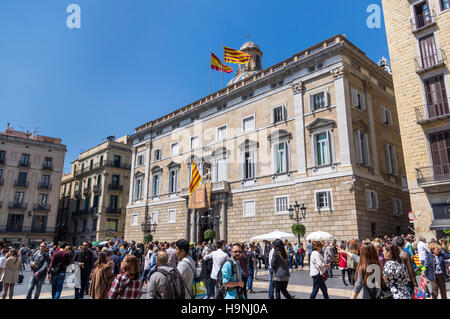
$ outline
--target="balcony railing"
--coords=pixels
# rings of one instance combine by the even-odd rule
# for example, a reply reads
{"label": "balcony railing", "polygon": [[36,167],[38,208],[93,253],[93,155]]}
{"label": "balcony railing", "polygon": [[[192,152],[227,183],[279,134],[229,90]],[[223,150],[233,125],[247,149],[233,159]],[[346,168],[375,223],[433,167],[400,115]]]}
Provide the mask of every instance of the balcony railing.
{"label": "balcony railing", "polygon": [[38,185],[38,189],[45,190],[51,190],[52,188],[52,184],[46,183],[39,183]]}
{"label": "balcony railing", "polygon": [[93,185],[93,193],[95,194],[99,194],[101,191],[101,185]]}
{"label": "balcony railing", "polygon": [[27,207],[27,203],[19,202],[12,202],[14,203],[10,203],[9,206],[10,209],[25,210]]}
{"label": "balcony railing", "polygon": [[0,233],[10,232],[11,233],[21,233],[23,231],[23,227],[19,226],[11,225],[0,225]]}
{"label": "balcony railing", "polygon": [[114,190],[121,191],[123,190],[123,186],[122,185],[114,184],[109,184],[109,190]]}
{"label": "balcony railing", "polygon": [[91,207],[89,210],[89,214],[94,215],[98,214],[98,207]]}
{"label": "balcony railing", "polygon": [[45,163],[42,165],[42,169],[45,170],[53,170],[53,164],[51,163]]}
{"label": "balcony railing", "polygon": [[30,162],[28,161],[21,161],[23,160],[19,161],[18,166],[19,167],[25,168],[29,168],[30,166]]}
{"label": "balcony railing", "polygon": [[444,163],[446,164],[441,164],[427,167],[417,168],[416,173],[417,182],[419,186],[426,184],[437,183],[446,183],[446,182],[450,183],[450,163]]}
{"label": "balcony railing", "polygon": [[120,216],[121,212],[121,208],[107,207],[107,213],[110,214],[119,214]]}
{"label": "balcony railing", "polygon": [[15,187],[19,187],[28,188],[29,184],[27,181],[17,180],[15,180],[14,185]]}
{"label": "balcony railing", "polygon": [[55,233],[56,229],[55,227],[51,227],[35,226],[29,226],[27,227],[23,227],[23,231],[24,233],[28,232],[33,233],[42,233],[51,234]]}
{"label": "balcony railing", "polygon": [[416,72],[420,73],[433,68],[444,65],[445,62],[447,58],[445,53],[446,52],[441,49],[437,49],[435,53],[427,55],[422,55],[415,58],[417,68]]}
{"label": "balcony railing", "polygon": [[75,190],[74,192],[74,196],[78,198],[79,197],[81,196],[81,190]]}
{"label": "balcony railing", "polygon": [[114,167],[124,169],[131,170],[131,165],[129,164],[125,164],[117,162],[111,161],[102,161],[104,162],[99,162],[94,164],[91,166],[78,170],[75,171],[75,176],[83,174],[97,169],[103,167]]}
{"label": "balcony railing", "polygon": [[83,195],[87,196],[88,194],[89,196],[90,191],[90,187],[85,187],[83,190]]}
{"label": "balcony railing", "polygon": [[35,211],[50,211],[51,207],[52,206],[48,204],[44,205],[38,204],[34,204],[33,209]]}
{"label": "balcony railing", "polygon": [[415,16],[415,17],[411,19],[412,29],[414,33],[434,24],[436,15],[434,10],[432,10],[428,12],[428,14],[423,13]]}
{"label": "balcony railing", "polygon": [[421,124],[434,121],[440,119],[450,117],[450,111],[449,107],[450,103],[450,98],[446,99],[433,104],[428,104],[421,106],[415,107],[417,123]]}

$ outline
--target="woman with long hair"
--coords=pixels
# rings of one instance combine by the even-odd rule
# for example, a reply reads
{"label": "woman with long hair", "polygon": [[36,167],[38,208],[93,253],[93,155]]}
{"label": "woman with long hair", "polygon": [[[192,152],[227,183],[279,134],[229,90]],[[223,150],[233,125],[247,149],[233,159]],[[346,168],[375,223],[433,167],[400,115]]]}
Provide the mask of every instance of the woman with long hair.
{"label": "woman with long hair", "polygon": [[139,299],[142,294],[142,282],[140,279],[139,260],[133,255],[126,255],[123,260],[121,264],[121,273],[116,276],[112,284],[112,286],[108,294],[108,299]]}
{"label": "woman with long hair", "polygon": [[100,252],[97,261],[95,262],[93,271],[91,275],[91,283],[90,287],[89,294],[93,299],[107,299],[107,296],[112,284],[114,277],[113,271],[114,265],[108,253],[106,252]]}
{"label": "woman with long hair", "polygon": [[358,256],[360,253],[358,240],[351,240],[348,244],[348,252],[351,253],[346,255],[348,255],[346,260],[347,264],[347,269],[350,287],[354,288],[355,282],[355,274],[357,265],[357,261],[356,261],[349,256],[352,254]]}
{"label": "woman with long hair", "polygon": [[384,279],[382,275],[382,270],[378,256],[378,255],[373,245],[369,244],[363,244],[361,247],[359,256],[349,251],[347,252],[339,249],[339,253],[344,253],[348,255],[350,259],[356,261],[357,263],[354,289],[352,294],[351,299],[356,299],[363,288],[363,299],[375,299],[376,295],[377,295],[376,291],[367,286],[369,276],[377,273],[379,274],[375,278],[381,288],[386,288],[386,284]]}
{"label": "woman with long hair", "polygon": [[320,288],[325,299],[329,299],[327,291],[327,287],[321,275],[325,272],[325,270],[331,266],[325,263],[325,259],[323,257],[320,252],[322,248],[322,243],[318,241],[314,241],[312,244],[312,252],[310,258],[310,275],[313,280],[313,289],[309,299],[315,299]]}
{"label": "woman with long hair", "polygon": [[411,299],[412,297],[409,292],[408,287],[408,271],[406,265],[402,261],[400,257],[400,251],[397,245],[392,244],[394,243],[389,243],[388,245],[384,246],[383,251],[386,262],[383,268],[383,272],[386,282],[392,293],[394,299]]}
{"label": "woman with long hair", "polygon": [[296,296],[291,296],[287,290],[290,275],[289,270],[289,259],[285,247],[280,239],[276,239],[274,242],[274,252],[273,257],[271,261],[271,267],[274,271],[273,278],[273,282],[275,290],[276,299],[281,299],[281,295],[280,292],[282,292],[286,299],[292,299]]}
{"label": "woman with long hair", "polygon": [[9,289],[9,299],[12,299],[14,294],[14,289],[15,285],[19,280],[19,273],[21,269],[21,260],[18,256],[16,249],[11,249],[6,256],[7,258],[5,267],[0,276],[0,282],[3,282],[4,286],[4,290],[3,292],[2,299],[5,299]]}

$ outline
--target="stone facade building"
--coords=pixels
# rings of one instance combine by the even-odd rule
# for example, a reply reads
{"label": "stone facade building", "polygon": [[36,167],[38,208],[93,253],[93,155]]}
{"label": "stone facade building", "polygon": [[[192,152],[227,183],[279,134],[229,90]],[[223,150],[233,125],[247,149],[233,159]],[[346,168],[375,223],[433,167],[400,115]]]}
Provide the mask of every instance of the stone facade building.
{"label": "stone facade building", "polygon": [[74,245],[78,245],[85,241],[95,241],[116,238],[123,238],[125,218],[125,208],[128,201],[130,171],[131,165],[131,147],[127,136],[119,138],[108,137],[106,141],[80,154],[77,160],[72,162],[72,172],[63,176],[60,189],[59,214],[59,226],[58,241]]}
{"label": "stone facade building", "polygon": [[[154,240],[171,241],[182,238],[197,242],[202,240],[205,229],[215,229],[216,238],[231,241],[248,241],[253,236],[277,230],[290,232],[293,221],[289,217],[288,209],[295,201],[307,207],[306,218],[303,222],[308,233],[319,230],[331,232],[337,239],[366,238],[381,234],[396,234],[408,231],[409,195],[401,188],[405,173],[399,127],[391,76],[342,35],[337,35],[268,68],[262,69],[262,51],[254,42],[248,42],[240,48],[251,56],[249,64],[241,65],[236,75],[225,88],[135,129],[135,133],[130,137],[133,141],[131,185],[126,217],[125,240],[143,241],[142,222],[155,223]],[[189,185],[192,160],[196,163],[204,180],[212,182],[210,207],[194,210],[188,209]]]}
{"label": "stone facade building", "polygon": [[444,230],[450,230],[450,110],[449,106],[450,80],[447,56],[450,52],[450,3],[446,0],[383,0],[383,4],[393,75],[403,146],[405,150],[405,162],[416,235],[423,235],[427,238],[442,238]]}
{"label": "stone facade building", "polygon": [[61,139],[17,131],[8,125],[8,129],[4,132],[0,132],[0,240],[16,247],[21,244],[30,245],[37,245],[44,240],[50,242],[54,240],[56,229],[58,202],[58,195],[64,163],[66,146],[61,143]]}

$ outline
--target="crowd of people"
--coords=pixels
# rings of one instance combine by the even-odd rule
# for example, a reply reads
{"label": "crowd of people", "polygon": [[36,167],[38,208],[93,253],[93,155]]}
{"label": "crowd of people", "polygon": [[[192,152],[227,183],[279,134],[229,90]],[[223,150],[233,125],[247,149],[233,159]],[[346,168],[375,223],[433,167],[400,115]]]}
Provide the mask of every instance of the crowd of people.
{"label": "crowd of people", "polygon": [[[13,298],[15,284],[23,280],[23,272],[28,267],[33,272],[28,284],[27,299],[38,299],[45,279],[51,284],[52,299],[60,299],[67,273],[72,274],[75,299],[83,299],[86,294],[95,299],[141,299],[144,288],[147,299],[247,299],[249,294],[254,294],[253,283],[258,271],[268,270],[270,277],[268,299],[296,298],[287,291],[292,268],[303,269],[308,263],[312,284],[310,299],[315,299],[320,290],[325,300],[329,298],[326,282],[339,269],[343,285],[353,287],[352,298],[357,298],[362,289],[364,299],[390,298],[397,299],[414,299],[422,289],[435,300],[440,293],[442,299],[447,299],[446,288],[450,270],[446,261],[450,259],[448,242],[444,239],[427,243],[424,237],[415,239],[413,235],[403,235],[392,238],[387,237],[361,241],[356,240],[342,241],[308,241],[304,247],[303,243],[292,243],[278,239],[272,242],[231,244],[224,241],[217,241],[213,245],[205,242],[196,244],[183,239],[170,243],[157,241],[145,244],[128,243],[119,240],[109,241],[106,245],[94,247],[88,241],[77,247],[42,243],[34,251],[24,245],[18,250],[2,244],[0,248],[0,290],[3,298]],[[431,294],[428,290],[428,283],[431,287]]]}

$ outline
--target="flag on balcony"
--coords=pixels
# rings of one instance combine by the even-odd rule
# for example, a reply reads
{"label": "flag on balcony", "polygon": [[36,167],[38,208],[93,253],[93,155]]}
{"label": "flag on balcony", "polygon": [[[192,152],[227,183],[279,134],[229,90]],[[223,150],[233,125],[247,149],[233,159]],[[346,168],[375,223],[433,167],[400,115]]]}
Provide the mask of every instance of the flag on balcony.
{"label": "flag on balcony", "polygon": [[250,59],[250,55],[242,51],[237,50],[224,46],[224,61],[227,62],[233,63],[242,64],[248,63]]}
{"label": "flag on balcony", "polygon": [[200,174],[194,162],[192,162],[191,175],[191,177],[189,187],[189,191],[190,195],[191,197],[197,187],[200,185],[202,179]]}
{"label": "flag on balcony", "polygon": [[215,56],[211,51],[211,69],[227,73],[231,73],[233,70],[232,68],[228,66],[223,64],[217,56]]}

